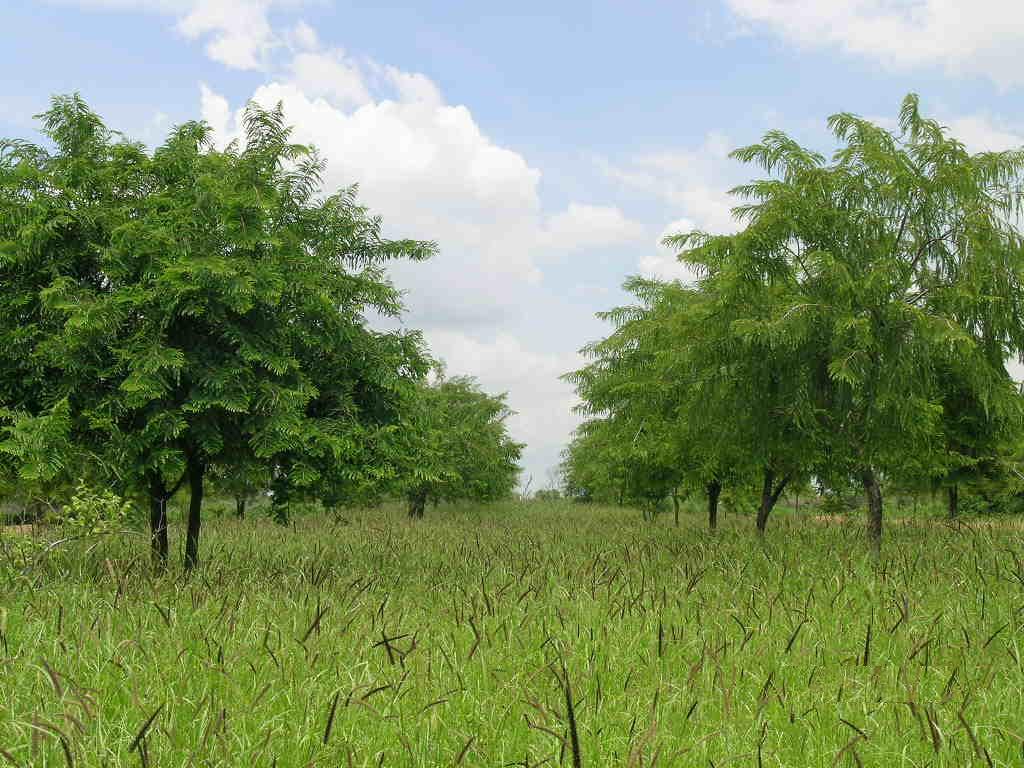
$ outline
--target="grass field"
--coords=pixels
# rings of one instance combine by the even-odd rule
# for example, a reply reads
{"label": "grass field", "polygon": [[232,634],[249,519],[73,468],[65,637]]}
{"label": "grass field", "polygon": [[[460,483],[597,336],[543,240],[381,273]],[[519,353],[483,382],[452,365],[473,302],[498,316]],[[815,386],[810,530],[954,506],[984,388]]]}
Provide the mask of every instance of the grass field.
{"label": "grass field", "polygon": [[727,516],[717,534],[708,534],[699,515],[687,514],[677,529],[668,515],[646,524],[635,511],[563,504],[508,504],[480,509],[443,507],[412,524],[397,509],[358,513],[343,521],[303,517],[289,530],[265,521],[211,520],[204,532],[204,567],[187,581],[178,570],[157,578],[148,571],[141,538],[68,551],[33,577],[6,581],[0,601],[0,744],[7,762],[22,766],[555,766],[1009,766],[1024,765],[1024,638],[1024,548],[1017,528],[908,525],[888,529],[881,563],[874,562],[856,524],[826,525],[790,514],[776,517],[763,546],[756,540],[751,519]]}

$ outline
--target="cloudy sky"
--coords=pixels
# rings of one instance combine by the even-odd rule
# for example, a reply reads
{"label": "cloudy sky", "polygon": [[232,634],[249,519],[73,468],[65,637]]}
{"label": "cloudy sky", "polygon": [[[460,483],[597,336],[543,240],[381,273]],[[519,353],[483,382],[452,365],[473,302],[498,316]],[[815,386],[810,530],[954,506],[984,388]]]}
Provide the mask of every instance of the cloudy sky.
{"label": "cloudy sky", "polygon": [[239,110],[251,99],[270,105],[282,100],[298,140],[316,145],[329,161],[329,187],[360,183],[362,201],[383,217],[388,234],[437,240],[441,254],[431,263],[398,267],[393,278],[408,291],[408,326],[423,328],[434,351],[446,359],[449,372],[475,375],[490,390],[509,392],[517,437],[527,443],[526,476],[543,488],[574,425],[572,392],[557,376],[579,364],[577,349],[606,330],[593,314],[623,300],[619,286],[627,274],[685,275],[658,243],[664,232],[690,228],[731,229],[727,189],[751,177],[726,154],[779,127],[818,149],[830,149],[823,119],[838,110],[891,120],[908,90],[921,94],[924,108],[975,149],[1024,145],[1024,4],[1018,0],[726,0],[489,3],[484,0],[410,3],[331,0],[3,0],[4,45],[0,49],[0,135],[35,138],[34,116],[54,93],[79,91],[111,126],[152,146],[176,123],[202,116],[224,141],[237,131]]}

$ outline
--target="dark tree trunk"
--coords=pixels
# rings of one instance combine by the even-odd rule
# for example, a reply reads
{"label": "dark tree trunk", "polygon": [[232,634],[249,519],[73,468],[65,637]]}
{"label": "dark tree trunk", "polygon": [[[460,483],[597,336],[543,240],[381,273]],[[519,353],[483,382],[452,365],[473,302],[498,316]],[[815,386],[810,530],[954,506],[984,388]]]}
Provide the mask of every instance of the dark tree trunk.
{"label": "dark tree trunk", "polygon": [[409,493],[408,500],[408,514],[411,519],[421,519],[423,518],[428,495],[427,491],[423,489],[417,489]]}
{"label": "dark tree trunk", "polygon": [[243,497],[236,497],[236,517],[239,519],[244,519],[246,511],[246,499]]}
{"label": "dark tree trunk", "polygon": [[198,558],[202,505],[204,489],[204,480],[205,468],[199,460],[193,457],[189,457],[187,470],[190,489],[190,495],[184,563],[185,570],[190,571],[198,565]]}
{"label": "dark tree trunk", "polygon": [[677,494],[674,490],[671,497],[672,498],[674,515],[674,523],[677,528],[679,525],[679,517],[680,503]]}
{"label": "dark tree trunk", "polygon": [[861,472],[861,478],[867,501],[868,509],[868,537],[876,553],[880,552],[882,533],[883,509],[882,491],[876,475],[872,467],[866,467]]}
{"label": "dark tree trunk", "polygon": [[168,492],[162,479],[151,478],[149,492],[151,545],[153,565],[159,569],[166,569],[169,553],[168,539],[167,510]]}
{"label": "dark tree trunk", "polygon": [[955,519],[958,515],[958,485],[955,483],[948,488],[948,514],[950,519]]}
{"label": "dark tree trunk", "polygon": [[788,478],[783,478],[776,488],[774,471],[765,470],[761,501],[756,520],[758,535],[764,536],[768,519],[772,511],[788,482]]}
{"label": "dark tree trunk", "polygon": [[722,488],[721,483],[716,480],[710,483],[706,486],[708,509],[708,517],[709,529],[713,531],[717,529],[718,506],[719,498]]}

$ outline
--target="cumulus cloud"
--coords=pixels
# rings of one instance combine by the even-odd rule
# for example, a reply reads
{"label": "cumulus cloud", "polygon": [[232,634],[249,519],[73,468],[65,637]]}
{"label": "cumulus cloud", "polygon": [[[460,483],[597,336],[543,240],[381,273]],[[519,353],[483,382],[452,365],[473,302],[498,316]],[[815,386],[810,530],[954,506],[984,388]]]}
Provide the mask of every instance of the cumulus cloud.
{"label": "cumulus cloud", "polygon": [[[514,436],[528,445],[524,460],[527,475],[541,476],[555,463],[578,419],[572,412],[573,391],[557,377],[579,364],[575,354],[540,350],[576,349],[584,340],[559,336],[559,325],[537,320],[560,310],[541,289],[544,266],[568,254],[646,240],[651,235],[616,207],[574,200],[561,210],[547,210],[539,194],[541,172],[520,153],[487,137],[467,106],[447,103],[440,88],[428,76],[353,56],[339,48],[327,47],[315,30],[300,22],[272,41],[282,41],[276,64],[249,98],[266,107],[281,103],[295,140],[315,146],[328,163],[324,186],[328,192],[358,182],[360,201],[383,219],[386,235],[436,240],[441,255],[427,264],[395,263],[391,269],[392,279],[407,292],[407,325],[423,329],[433,352],[445,360],[450,373],[476,375],[488,390],[509,392],[509,403],[518,414],[510,421]],[[200,85],[200,111],[222,145],[239,136],[244,104],[233,104],[207,84]]]}
{"label": "cumulus cloud", "polygon": [[329,51],[303,50],[295,54],[290,64],[289,81],[295,88],[310,98],[327,97],[334,104],[344,108],[360,106],[372,100],[357,64],[347,57],[343,50],[336,49]]}
{"label": "cumulus cloud", "polygon": [[276,41],[267,16],[270,0],[203,0],[196,3],[178,23],[178,29],[189,39],[206,39],[206,51],[210,58],[233,68],[242,69],[256,69],[260,67],[267,53]]}
{"label": "cumulus cloud", "polygon": [[[359,182],[361,199],[391,227],[401,227],[390,234],[437,240],[442,250],[430,289],[410,294],[410,302],[430,321],[441,325],[484,321],[488,314],[497,322],[522,299],[509,289],[518,283],[537,283],[543,262],[562,254],[642,239],[644,230],[615,207],[575,203],[552,215],[544,212],[538,192],[540,173],[519,153],[497,144],[484,134],[466,106],[446,104],[435,84],[421,74],[403,72],[392,67],[363,66],[335,52],[314,51],[297,54],[285,75],[256,89],[251,100],[266,106],[282,103],[296,140],[316,146],[329,163],[325,186],[329,189]],[[202,113],[224,143],[237,135],[241,109],[228,110],[226,100],[204,86],[201,93]],[[309,68],[320,75],[313,83],[295,63],[309,56],[322,57]],[[398,265],[396,273],[400,281],[412,280],[423,268]],[[385,96],[371,94],[371,89],[391,89]],[[437,292],[438,277],[448,289]]]}
{"label": "cumulus cloud", "polygon": [[975,0],[967,7],[964,3],[947,0],[765,0],[726,0],[730,9],[742,21],[761,26],[794,43],[813,47],[833,46],[851,54],[865,57],[894,69],[938,66],[953,74],[985,76],[1002,87],[1019,86],[1024,82],[1024,51],[1019,43],[1024,37],[1024,4],[1016,0]]}
{"label": "cumulus cloud", "polygon": [[[189,40],[204,40],[207,55],[213,60],[232,68],[245,70],[262,69],[268,65],[271,51],[287,42],[287,36],[283,39],[272,27],[269,15],[272,10],[292,8],[303,4],[303,0],[50,0],[67,4],[105,10],[129,10],[160,13],[177,16],[176,29]],[[311,32],[315,39],[315,33],[307,24],[292,31],[308,40]]]}
{"label": "cumulus cloud", "polygon": [[643,237],[644,229],[640,224],[627,218],[619,208],[575,203],[571,203],[566,210],[550,217],[546,225],[546,236],[548,247],[557,252],[568,252],[595,247],[600,247],[636,241]]}
{"label": "cumulus cloud", "polygon": [[[535,281],[540,277],[533,250],[544,234],[537,186],[541,174],[519,154],[496,144],[484,135],[466,107],[387,99],[367,102],[350,111],[331,101],[329,96],[309,95],[298,83],[286,79],[259,86],[250,99],[267,107],[282,103],[289,123],[293,125],[295,140],[315,145],[329,163],[324,186],[333,190],[359,181],[361,200],[382,216],[387,226],[401,229],[390,234],[438,240],[448,265],[460,259],[459,272],[485,273],[499,279]],[[220,101],[204,94],[203,115],[212,125],[221,120]],[[236,136],[242,112],[236,110],[221,139],[225,141]],[[319,89],[331,90],[331,84],[325,81]]]}

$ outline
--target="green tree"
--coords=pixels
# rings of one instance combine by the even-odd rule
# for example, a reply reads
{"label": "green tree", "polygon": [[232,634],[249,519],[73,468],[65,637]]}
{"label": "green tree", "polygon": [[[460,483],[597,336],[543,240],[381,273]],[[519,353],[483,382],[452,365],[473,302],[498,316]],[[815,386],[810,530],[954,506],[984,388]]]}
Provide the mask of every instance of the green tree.
{"label": "green tree", "polygon": [[610,482],[619,501],[638,502],[648,515],[667,497],[672,497],[678,511],[678,493],[683,486],[697,484],[709,488],[709,522],[713,528],[717,521],[718,478],[717,454],[700,455],[695,449],[686,406],[694,381],[690,355],[693,331],[699,324],[703,296],[684,286],[631,277],[623,287],[636,298],[636,303],[598,314],[616,327],[608,337],[581,350],[592,361],[586,366],[563,377],[574,385],[581,401],[578,411],[590,418],[582,424],[566,454],[565,469],[568,480],[593,495],[607,495]]}
{"label": "green tree", "polygon": [[626,463],[624,447],[615,434],[613,423],[607,417],[584,420],[576,429],[568,446],[563,450],[560,468],[563,476],[566,496],[580,502],[623,503],[625,499]]}
{"label": "green tree", "polygon": [[434,253],[432,243],[383,239],[379,221],[355,203],[355,188],[320,197],[322,162],[312,149],[292,143],[280,109],[246,108],[243,141],[216,150],[207,124],[180,125],[153,154],[111,132],[77,96],[56,98],[41,120],[52,150],[8,141],[0,152],[0,281],[5,287],[0,325],[0,405],[6,410],[1,448],[18,462],[21,475],[39,473],[38,450],[18,439],[28,431],[51,435],[52,461],[63,462],[69,446],[119,488],[148,496],[154,556],[162,564],[168,556],[166,502],[182,483],[191,488],[184,559],[187,569],[197,564],[204,481],[209,468],[266,464],[281,488],[340,487],[339,477],[355,478],[378,471],[363,462],[362,440],[397,419],[397,406],[427,369],[418,334],[382,333],[367,327],[366,312],[395,316],[401,311],[400,295],[385,277],[385,263],[396,258],[423,259]]}
{"label": "green tree", "polygon": [[491,501],[509,496],[521,471],[519,464],[523,447],[509,436],[506,421],[513,413],[507,408],[505,395],[491,395],[482,391],[471,377],[456,377],[422,384],[414,396],[414,402],[406,409],[389,448],[394,454],[397,468],[396,489],[407,499],[409,517],[422,519],[427,502],[462,500]]}
{"label": "green tree", "polygon": [[972,154],[919,112],[917,97],[910,96],[903,102],[896,134],[845,112],[831,117],[828,123],[840,145],[830,162],[779,132],[769,132],[760,143],[733,152],[739,160],[759,165],[770,177],[734,190],[748,201],[734,210],[746,227],[730,237],[688,232],[668,239],[680,249],[680,257],[727,281],[736,275],[750,275],[774,293],[769,312],[744,320],[745,334],[783,344],[802,361],[809,361],[811,373],[804,381],[815,418],[803,426],[817,437],[820,476],[857,477],[868,500],[870,537],[877,547],[882,536],[882,478],[906,474],[926,474],[945,464],[943,370],[971,371],[961,380],[989,411],[1015,412],[1019,403],[1002,361],[1024,349],[1021,278],[1021,237],[1014,223],[1020,211],[1024,151]]}

